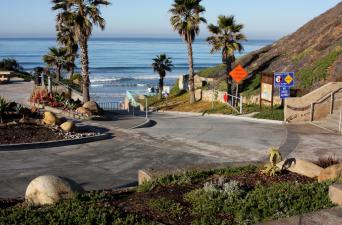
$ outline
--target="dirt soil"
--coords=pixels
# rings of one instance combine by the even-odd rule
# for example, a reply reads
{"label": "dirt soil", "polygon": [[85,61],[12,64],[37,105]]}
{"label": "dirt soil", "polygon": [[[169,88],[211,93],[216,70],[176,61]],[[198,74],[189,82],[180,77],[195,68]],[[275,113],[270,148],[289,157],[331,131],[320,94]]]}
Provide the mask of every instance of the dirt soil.
{"label": "dirt soil", "polygon": [[64,139],[63,134],[62,136],[60,132],[47,127],[37,125],[25,124],[20,124],[16,125],[12,125],[8,126],[0,127],[0,144],[11,144],[28,143],[41,142],[61,140]]}

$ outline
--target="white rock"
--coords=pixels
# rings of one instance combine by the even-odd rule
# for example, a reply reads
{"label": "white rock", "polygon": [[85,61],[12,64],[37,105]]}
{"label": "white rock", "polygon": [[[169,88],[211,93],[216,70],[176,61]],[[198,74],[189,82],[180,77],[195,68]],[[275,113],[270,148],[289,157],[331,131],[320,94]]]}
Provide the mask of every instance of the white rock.
{"label": "white rock", "polygon": [[290,171],[301,175],[306,176],[311,178],[318,177],[321,172],[323,169],[315,164],[307,161],[293,158],[289,159],[288,159],[277,164],[277,167],[281,169],[286,169]]}
{"label": "white rock", "polygon": [[31,181],[26,190],[25,196],[25,200],[29,203],[35,205],[41,205],[52,204],[56,203],[61,200],[72,198],[77,192],[84,192],[83,188],[75,182],[69,179],[56,176],[52,175],[46,175],[44,176],[40,176]]}

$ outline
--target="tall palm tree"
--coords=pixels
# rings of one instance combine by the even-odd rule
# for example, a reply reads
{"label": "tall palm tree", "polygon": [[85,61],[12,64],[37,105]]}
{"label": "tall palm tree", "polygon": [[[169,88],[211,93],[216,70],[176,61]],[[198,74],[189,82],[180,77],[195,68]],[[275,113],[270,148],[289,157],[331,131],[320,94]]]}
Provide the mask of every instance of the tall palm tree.
{"label": "tall palm tree", "polygon": [[99,26],[103,30],[105,27],[105,21],[101,14],[99,7],[102,5],[108,5],[111,3],[107,0],[52,0],[54,6],[51,8],[54,10],[60,10],[60,12],[57,16],[57,24],[59,18],[66,18],[70,21],[74,21],[72,28],[75,34],[75,37],[78,42],[80,48],[81,64],[81,72],[83,79],[83,101],[86,102],[90,100],[89,91],[90,82],[89,75],[89,66],[88,45],[88,41],[91,35],[93,29],[93,25]]}
{"label": "tall palm tree", "polygon": [[161,54],[155,58],[151,59],[155,62],[152,63],[152,65],[154,72],[158,72],[158,73],[160,77],[159,82],[159,99],[162,99],[162,93],[164,85],[164,79],[166,75],[166,72],[171,72],[173,66],[171,58],[166,56],[166,54]]}
{"label": "tall palm tree", "polygon": [[67,61],[67,52],[66,48],[61,48],[63,47],[58,48],[54,47],[50,47],[52,48],[49,48],[49,52],[48,54],[43,56],[43,61],[50,67],[55,67],[56,71],[56,80],[59,81],[61,77],[61,72],[62,68],[66,65]]}
{"label": "tall palm tree", "polygon": [[66,69],[69,73],[69,78],[71,79],[74,73],[75,67],[76,67],[75,62],[75,61],[78,56],[77,54],[78,50],[78,41],[76,37],[73,27],[74,28],[75,21],[71,20],[67,20],[71,18],[63,18],[61,14],[57,16],[57,23],[56,27],[57,33],[57,40],[59,44],[60,44],[67,49],[68,59],[68,61],[66,65]]}
{"label": "tall palm tree", "polygon": [[228,75],[232,70],[232,65],[235,60],[235,54],[234,56],[235,50],[239,52],[243,51],[243,47],[241,42],[247,39],[241,32],[243,28],[243,24],[236,24],[234,16],[226,16],[220,15],[218,19],[217,25],[210,24],[208,27],[209,31],[214,35],[207,38],[207,42],[211,45],[211,53],[217,52],[221,51],[222,57],[222,61],[226,66],[226,73],[227,93],[232,95],[233,93],[231,86],[232,86],[232,78]]}
{"label": "tall palm tree", "polygon": [[174,3],[169,11],[172,15],[170,19],[171,24],[176,32],[177,31],[187,44],[188,53],[189,73],[190,97],[190,104],[193,104],[195,101],[194,73],[193,62],[193,54],[192,43],[194,42],[195,38],[199,33],[199,26],[201,22],[206,23],[206,19],[201,16],[205,11],[205,8],[200,5],[201,0],[175,0]]}

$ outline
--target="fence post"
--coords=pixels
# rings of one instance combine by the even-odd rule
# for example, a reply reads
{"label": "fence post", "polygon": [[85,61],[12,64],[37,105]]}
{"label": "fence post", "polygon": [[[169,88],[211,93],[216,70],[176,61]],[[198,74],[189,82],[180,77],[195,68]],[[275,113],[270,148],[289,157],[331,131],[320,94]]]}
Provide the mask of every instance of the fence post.
{"label": "fence post", "polygon": [[342,116],[342,108],[340,108],[340,112],[339,125],[339,131],[341,134],[341,130]]}
{"label": "fence post", "polygon": [[331,95],[331,99],[330,110],[330,114],[333,114],[334,104],[334,94],[332,91]]}
{"label": "fence post", "polygon": [[240,114],[243,114],[243,96],[240,96]]}
{"label": "fence post", "polygon": [[146,115],[146,120],[148,117],[148,100],[146,95],[145,97],[145,101]]}
{"label": "fence post", "polygon": [[314,103],[311,103],[311,107],[310,116],[310,121],[311,123],[314,119]]}

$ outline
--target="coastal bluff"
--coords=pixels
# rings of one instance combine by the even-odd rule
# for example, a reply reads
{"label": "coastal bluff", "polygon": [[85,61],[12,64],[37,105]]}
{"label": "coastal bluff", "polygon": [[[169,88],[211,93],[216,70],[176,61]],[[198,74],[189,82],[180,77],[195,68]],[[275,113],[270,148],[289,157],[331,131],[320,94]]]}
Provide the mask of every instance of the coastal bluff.
{"label": "coastal bluff", "polygon": [[280,71],[292,71],[296,72],[296,87],[301,89],[305,94],[329,82],[338,82],[342,81],[342,1],[333,8],[310,21],[292,34],[284,37],[276,42],[261,49],[250,53],[236,61],[247,69],[249,73],[255,75],[260,73]]}

